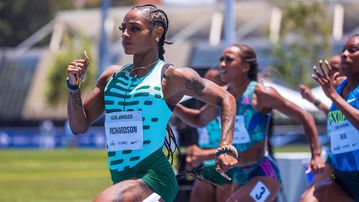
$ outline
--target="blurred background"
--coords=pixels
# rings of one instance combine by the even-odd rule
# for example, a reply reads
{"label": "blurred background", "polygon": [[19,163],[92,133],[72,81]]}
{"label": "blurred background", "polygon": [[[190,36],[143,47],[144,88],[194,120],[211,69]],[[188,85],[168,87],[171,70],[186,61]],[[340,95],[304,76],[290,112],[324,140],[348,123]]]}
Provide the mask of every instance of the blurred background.
{"label": "blurred background", "polygon": [[[133,5],[151,3],[161,7],[168,15],[170,24],[167,39],[175,44],[165,46],[165,60],[179,68],[185,66],[192,67],[202,75],[209,68],[215,68],[218,64],[222,49],[233,43],[246,43],[256,50],[260,68],[260,82],[273,86],[285,97],[293,101],[311,113],[315,119],[319,130],[321,144],[325,147],[328,141],[325,132],[326,116],[312,104],[302,98],[299,92],[299,84],[305,84],[311,87],[318,99],[329,105],[329,101],[311,78],[311,68],[322,58],[328,59],[331,55],[340,53],[342,44],[348,36],[359,32],[359,5],[356,0],[247,0],[147,0],[132,1],[128,0],[1,0],[0,6],[0,166],[0,201],[77,201],[88,201],[99,192],[111,183],[107,171],[103,118],[99,119],[85,135],[74,137],[68,127],[66,109],[68,92],[65,84],[67,63],[73,59],[82,57],[85,49],[91,59],[85,80],[81,87],[85,98],[93,87],[99,75],[111,64],[126,64],[131,62],[130,57],[124,54],[121,44],[121,33],[118,28],[125,14]],[[274,112],[269,144],[277,151],[286,146],[286,152],[299,145],[299,152],[305,152],[297,158],[303,160],[308,159],[305,136],[302,127],[278,112]],[[177,131],[179,144],[182,148],[197,142],[196,130],[181,123],[173,123]],[[286,196],[282,197],[281,201],[297,201],[299,192],[286,191]],[[200,107],[191,99],[184,102],[187,106]],[[60,195],[55,184],[61,184],[66,188]],[[53,194],[40,194],[40,190],[53,190]],[[181,190],[187,191],[191,188],[183,186]],[[35,190],[30,191],[28,182]],[[299,175],[290,179],[301,179]],[[53,188],[49,183],[53,182]]]}

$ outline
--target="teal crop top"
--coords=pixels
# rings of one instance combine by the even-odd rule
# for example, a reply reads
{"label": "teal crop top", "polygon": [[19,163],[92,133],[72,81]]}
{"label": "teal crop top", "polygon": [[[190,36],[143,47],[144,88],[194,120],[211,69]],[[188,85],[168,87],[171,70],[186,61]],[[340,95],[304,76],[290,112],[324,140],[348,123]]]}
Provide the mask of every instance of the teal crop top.
{"label": "teal crop top", "polygon": [[252,105],[252,101],[253,95],[255,91],[257,82],[251,81],[242,96],[236,101],[237,105],[236,121],[235,126],[233,142],[233,145],[237,148],[238,152],[242,152],[247,150],[256,144],[264,140],[267,133],[269,120],[271,115],[270,113],[266,113],[257,112]]}

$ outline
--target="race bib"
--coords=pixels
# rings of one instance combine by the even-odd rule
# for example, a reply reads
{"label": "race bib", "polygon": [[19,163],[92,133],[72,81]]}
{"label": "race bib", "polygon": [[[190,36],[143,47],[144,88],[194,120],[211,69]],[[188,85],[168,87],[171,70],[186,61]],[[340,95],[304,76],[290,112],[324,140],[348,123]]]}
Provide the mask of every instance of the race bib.
{"label": "race bib", "polygon": [[257,183],[250,193],[250,196],[255,200],[253,201],[259,202],[263,202],[270,196],[270,192],[268,188],[265,185],[265,184],[260,181],[257,182]]}
{"label": "race bib", "polygon": [[106,114],[105,123],[105,130],[107,142],[107,146],[109,151],[125,150],[134,150],[143,148],[143,131],[142,116],[140,111],[133,111],[129,112],[114,112]]}
{"label": "race bib", "polygon": [[250,137],[248,133],[246,128],[245,127],[244,116],[240,115],[238,115],[237,117],[236,115],[234,130],[233,144],[238,144],[249,143],[250,141]]}
{"label": "race bib", "polygon": [[204,128],[197,128],[197,131],[199,136],[198,143],[201,145],[209,144],[210,142],[210,138],[207,130],[206,127],[202,127]]}
{"label": "race bib", "polygon": [[[238,144],[249,143],[250,141],[250,137],[245,127],[244,120],[244,116],[241,115],[237,115],[235,119],[234,132],[232,144]],[[218,120],[221,127],[221,121],[219,117]]]}
{"label": "race bib", "polygon": [[359,149],[359,133],[357,129],[348,121],[342,121],[344,122],[337,123],[331,126],[330,135],[331,143],[331,150],[333,154],[338,154],[352,151],[357,150]]}

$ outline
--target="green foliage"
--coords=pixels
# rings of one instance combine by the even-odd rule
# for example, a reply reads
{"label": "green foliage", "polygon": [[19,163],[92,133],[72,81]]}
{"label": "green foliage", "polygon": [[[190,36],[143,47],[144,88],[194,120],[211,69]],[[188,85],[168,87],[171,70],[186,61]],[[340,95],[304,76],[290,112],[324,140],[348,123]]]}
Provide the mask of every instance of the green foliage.
{"label": "green foliage", "polygon": [[[77,9],[92,8],[99,8],[101,4],[101,0],[86,0],[84,4],[78,3],[81,1],[69,0],[0,0],[0,47],[15,47],[34,33],[51,21],[59,11],[79,8]],[[131,0],[125,0],[117,1],[111,0],[111,7],[130,6],[135,4],[135,1]],[[49,36],[35,45],[40,46],[47,45],[49,42]]]}
{"label": "green foliage", "polygon": [[[71,8],[71,2],[67,1],[47,0],[25,1],[27,0],[2,0],[0,3],[0,47],[4,46],[9,47],[13,47],[19,44],[42,27],[51,21],[54,17],[57,11],[63,9],[67,9]],[[49,37],[37,44],[38,45],[44,45],[49,43]]]}
{"label": "green foliage", "polygon": [[90,63],[87,69],[85,76],[85,80],[81,84],[82,94],[86,94],[94,85],[97,70],[95,66],[96,62],[94,58],[93,48],[90,40],[83,37],[81,37],[76,41],[67,37],[65,41],[67,45],[66,48],[60,51],[54,55],[53,63],[50,65],[48,75],[47,81],[46,98],[47,103],[51,105],[51,106],[55,106],[61,103],[66,103],[68,95],[68,91],[65,83],[67,75],[66,70],[67,66],[69,62],[75,59],[79,59],[84,57],[83,52],[85,49],[90,59]]}
{"label": "green foliage", "polygon": [[275,4],[283,11],[280,39],[274,46],[273,51],[273,64],[286,82],[292,87],[296,87],[300,84],[303,83],[310,86],[314,84],[314,82],[311,78],[311,68],[319,59],[328,55],[330,50],[330,29],[331,31],[330,19],[327,15],[324,4],[321,4],[317,1],[271,1]]}

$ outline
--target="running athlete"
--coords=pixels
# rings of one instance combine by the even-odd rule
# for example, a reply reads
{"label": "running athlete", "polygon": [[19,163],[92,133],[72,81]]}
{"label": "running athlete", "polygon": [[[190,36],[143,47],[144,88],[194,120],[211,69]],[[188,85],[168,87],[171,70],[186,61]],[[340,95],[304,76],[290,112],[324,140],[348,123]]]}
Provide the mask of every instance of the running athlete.
{"label": "running athlete", "polygon": [[[233,143],[239,154],[238,165],[232,169],[233,173],[232,193],[230,197],[227,201],[248,201],[252,200],[259,201],[273,201],[280,189],[281,185],[281,179],[278,167],[271,157],[266,154],[266,136],[268,128],[268,123],[272,110],[276,109],[288,116],[297,120],[303,125],[305,134],[307,135],[310,145],[312,157],[309,165],[314,172],[319,171],[325,166],[320,156],[321,153],[317,139],[317,132],[314,121],[311,115],[292,102],[281,96],[274,88],[265,86],[257,82],[257,77],[258,65],[255,51],[249,46],[242,44],[235,44],[225,49],[220,59],[220,68],[221,78],[228,83],[227,90],[236,98],[237,108],[235,128]],[[219,111],[214,105],[207,104],[199,110],[190,109],[178,104],[174,113],[188,124],[198,127],[202,127],[217,117]],[[202,153],[198,152],[197,161],[201,161],[214,158],[215,152],[205,155]]]}
{"label": "running athlete", "polygon": [[333,103],[328,112],[327,131],[330,138],[330,160],[326,175],[317,178],[316,186],[313,186],[302,195],[302,201],[359,201],[359,109],[359,33],[349,37],[344,44],[341,55],[341,73],[347,78],[340,83],[336,90],[335,85],[335,79],[336,75],[331,75],[327,73],[331,71],[332,67],[327,62],[319,61],[320,70],[314,67],[313,79],[319,83],[327,97],[331,99]]}
{"label": "running athlete", "polygon": [[185,94],[221,107],[222,134],[220,146],[224,151],[217,157],[217,168],[222,173],[237,163],[235,149],[226,149],[231,147],[236,106],[234,97],[214,83],[202,78],[191,68],[176,68],[164,62],[164,46],[166,34],[168,30],[168,18],[164,11],[153,5],[134,6],[125,16],[120,27],[122,34],[122,43],[125,53],[133,56],[133,63],[123,66],[110,66],[100,77],[95,88],[82,105],[79,84],[88,66],[88,58],[71,61],[67,67],[68,78],[67,85],[69,89],[68,108],[68,115],[71,128],[75,134],[84,133],[90,126],[104,111],[106,116],[105,121],[105,126],[108,154],[108,164],[113,184],[97,196],[93,201],[141,201],[145,200],[166,201],[170,202],[174,200],[178,187],[174,173],[162,150],[166,133],[166,127],[174,106]]}

